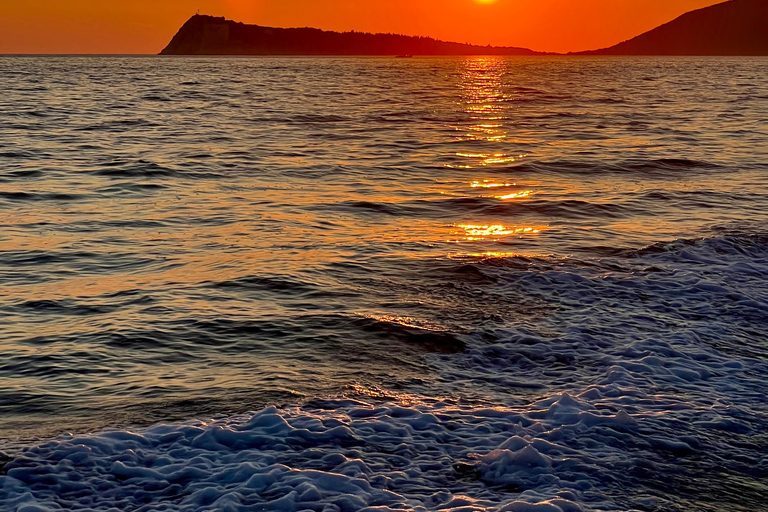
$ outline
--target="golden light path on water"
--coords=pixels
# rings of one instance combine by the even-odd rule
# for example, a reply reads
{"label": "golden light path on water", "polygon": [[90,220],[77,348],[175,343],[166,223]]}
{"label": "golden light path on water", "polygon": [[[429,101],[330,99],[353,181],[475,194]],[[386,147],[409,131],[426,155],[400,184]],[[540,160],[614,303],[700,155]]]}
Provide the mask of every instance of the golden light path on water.
{"label": "golden light path on water", "polygon": [[[456,137],[456,141],[487,144],[502,149],[510,143],[507,122],[514,97],[504,91],[504,76],[509,72],[507,59],[492,57],[474,57],[465,60],[460,86],[462,107],[471,122],[455,127],[459,133]],[[513,236],[535,236],[545,230],[546,226],[513,225],[477,219],[473,221],[454,225],[460,242],[498,242]],[[497,150],[490,152],[459,151],[455,154],[468,163],[456,165],[446,164],[447,167],[468,170],[497,168],[502,169],[525,158],[525,154]],[[470,188],[499,192],[495,194],[474,196],[506,201],[519,201],[531,198],[536,192],[532,189],[518,187],[517,183],[479,176],[468,183]],[[516,254],[486,252],[477,255],[496,254]],[[458,196],[463,194],[453,193]]]}
{"label": "golden light path on water", "polygon": [[455,226],[463,231],[463,240],[471,241],[478,240],[493,240],[497,241],[504,237],[512,235],[531,234],[537,234],[541,232],[542,228],[497,225],[473,225],[461,224]]}
{"label": "golden light path on water", "polygon": [[503,183],[497,182],[493,180],[485,180],[481,181],[474,181],[469,184],[473,188],[488,188],[509,187],[514,186],[514,184],[508,183]]}

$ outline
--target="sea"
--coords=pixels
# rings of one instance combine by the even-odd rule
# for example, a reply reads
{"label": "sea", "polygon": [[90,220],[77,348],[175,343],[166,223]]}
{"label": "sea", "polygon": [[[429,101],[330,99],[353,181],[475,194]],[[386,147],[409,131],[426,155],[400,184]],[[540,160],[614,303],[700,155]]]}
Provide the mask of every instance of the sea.
{"label": "sea", "polygon": [[672,57],[253,58],[10,56],[0,59],[0,510],[11,512],[99,511],[530,512],[625,511],[768,511],[768,59]]}

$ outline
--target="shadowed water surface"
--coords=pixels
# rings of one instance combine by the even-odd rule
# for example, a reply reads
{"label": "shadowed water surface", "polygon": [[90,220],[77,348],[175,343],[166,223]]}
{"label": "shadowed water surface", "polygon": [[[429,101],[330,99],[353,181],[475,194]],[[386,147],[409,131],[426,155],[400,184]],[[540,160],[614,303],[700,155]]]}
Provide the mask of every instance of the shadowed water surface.
{"label": "shadowed water surface", "polygon": [[[762,505],[768,471],[764,457],[768,424],[762,379],[768,369],[768,63],[765,59],[537,58],[396,59],[8,57],[0,59],[0,432],[10,448],[58,434],[236,414],[274,404],[335,410],[366,446],[354,400],[374,406],[371,417],[437,416],[442,444],[478,451],[481,460],[458,448],[445,455],[450,482],[418,476],[411,488],[388,487],[428,508],[446,507],[454,498],[425,495],[427,487],[473,496],[475,507],[491,507],[517,496],[526,501],[556,499],[609,509],[674,510]],[[280,464],[330,472],[336,465],[309,464],[313,455],[299,452]],[[372,473],[389,475],[383,455],[357,453]],[[252,497],[240,490],[243,508],[279,498],[278,490]],[[322,431],[306,425],[303,409],[284,410],[292,428]],[[160,498],[192,511],[205,500],[185,502],[176,488]],[[731,484],[711,485],[710,474],[724,473]],[[533,448],[516,441],[492,452],[513,433]],[[540,468],[523,477],[508,468]],[[396,505],[379,496],[365,503]],[[432,442],[412,433],[414,446]],[[409,413],[385,409],[394,401]],[[57,460],[42,450],[35,460]],[[679,478],[674,492],[663,485]]]}

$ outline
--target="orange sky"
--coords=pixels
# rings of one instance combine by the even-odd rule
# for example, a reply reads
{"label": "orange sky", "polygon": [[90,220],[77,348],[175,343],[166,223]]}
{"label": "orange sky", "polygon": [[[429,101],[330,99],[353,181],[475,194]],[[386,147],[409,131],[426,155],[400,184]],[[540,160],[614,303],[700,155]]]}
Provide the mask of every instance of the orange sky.
{"label": "orange sky", "polygon": [[639,34],[690,10],[714,4],[721,0],[0,0],[0,53],[158,53],[185,20],[199,9],[201,13],[222,16],[244,22],[283,27],[309,26],[332,30],[352,30],[427,35],[450,41],[526,47],[537,50],[565,52],[606,47]]}

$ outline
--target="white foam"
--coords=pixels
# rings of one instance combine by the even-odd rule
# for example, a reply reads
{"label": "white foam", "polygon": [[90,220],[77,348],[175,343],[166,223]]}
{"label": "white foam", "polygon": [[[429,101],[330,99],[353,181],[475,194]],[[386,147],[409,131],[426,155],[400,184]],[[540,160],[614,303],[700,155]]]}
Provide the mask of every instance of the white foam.
{"label": "white foam", "polygon": [[[717,259],[724,247],[717,241],[718,251],[705,244],[680,258],[663,251],[636,257],[625,272],[601,272],[590,266],[528,273],[504,284],[505,268],[491,268],[503,287],[525,285],[561,308],[547,318],[499,327],[492,343],[476,338],[462,355],[431,355],[431,364],[439,371],[441,396],[484,397],[483,401],[444,400],[423,394],[389,395],[391,400],[368,399],[364,388],[358,398],[319,401],[221,420],[61,438],[16,454],[0,478],[0,502],[4,511],[29,512],[66,510],[207,511],[272,510],[300,511],[407,510],[471,510],[555,512],[701,508],[701,504],[717,503],[729,485],[712,477],[723,473],[756,485],[768,472],[764,441],[751,435],[768,427],[763,379],[768,372],[763,346],[749,333],[764,332],[768,273],[755,273],[765,262],[750,255],[746,265],[738,265],[740,250]],[[744,504],[757,500],[747,486],[739,491]],[[651,264],[658,270],[649,273],[638,270]]]}

